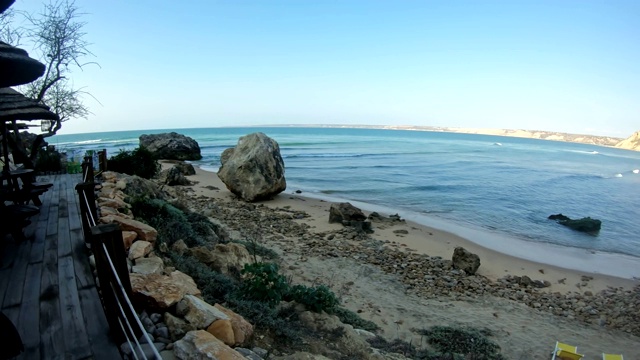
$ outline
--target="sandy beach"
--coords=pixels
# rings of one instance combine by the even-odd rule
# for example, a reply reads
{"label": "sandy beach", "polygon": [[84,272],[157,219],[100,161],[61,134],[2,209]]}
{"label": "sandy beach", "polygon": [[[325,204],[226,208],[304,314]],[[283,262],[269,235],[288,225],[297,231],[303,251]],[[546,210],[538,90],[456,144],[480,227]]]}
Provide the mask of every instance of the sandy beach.
{"label": "sandy beach", "polygon": [[[330,202],[305,196],[289,189],[270,200],[255,204],[259,209],[263,206],[276,213],[293,214],[303,213],[309,216],[293,217],[295,223],[304,224],[309,234],[301,237],[273,236],[263,238],[264,245],[278,251],[282,257],[280,267],[296,282],[329,285],[340,298],[346,307],[375,322],[382,328],[382,334],[389,339],[399,338],[416,343],[422,341],[410,330],[436,325],[463,324],[492,330],[508,359],[548,359],[556,340],[574,344],[589,358],[599,358],[602,352],[624,353],[626,359],[634,359],[640,348],[640,338],[607,325],[616,320],[603,315],[585,323],[569,312],[557,317],[559,309],[533,308],[525,304],[527,297],[535,295],[527,289],[521,302],[489,295],[475,296],[426,296],[403,277],[383,264],[364,263],[352,252],[346,257],[327,252],[324,238],[328,234],[339,234],[344,226],[328,222]],[[412,259],[420,254],[450,260],[455,247],[460,246],[480,256],[481,264],[476,276],[490,282],[504,282],[504,276],[527,276],[534,280],[547,281],[552,285],[534,292],[567,298],[574,303],[601,291],[638,292],[638,280],[568,269],[519,258],[486,248],[457,235],[409,221],[399,223],[375,224],[371,238],[382,242],[389,253],[396,257]],[[206,203],[208,199],[226,202],[237,201],[215,174],[196,168],[196,175],[187,177],[195,184],[186,188],[190,197]],[[349,241],[335,240],[335,247],[339,250],[348,245]],[[321,251],[313,250],[322,241]]]}

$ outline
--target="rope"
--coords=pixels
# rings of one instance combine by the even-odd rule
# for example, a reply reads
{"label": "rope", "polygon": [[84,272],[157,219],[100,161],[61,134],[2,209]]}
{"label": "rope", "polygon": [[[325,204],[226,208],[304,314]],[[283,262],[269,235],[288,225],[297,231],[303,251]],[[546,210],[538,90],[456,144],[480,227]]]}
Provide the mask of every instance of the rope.
{"label": "rope", "polygon": [[89,205],[87,197],[85,192],[83,190],[83,197],[85,201],[85,203],[87,207],[87,213],[89,214],[91,222],[90,220],[91,227],[92,226],[96,226],[96,222],[91,211],[91,207]]}
{"label": "rope", "polygon": [[[124,298],[125,299],[130,310],[134,316],[133,316],[137,323],[140,329],[142,329],[143,335],[145,339],[150,346],[155,356],[159,359],[161,359],[161,357],[143,326],[134,309],[129,299],[118,275],[114,265],[110,257],[106,247],[104,243],[102,243],[103,249],[105,252],[105,254],[115,278]],[[121,306],[119,301],[116,302]]]}

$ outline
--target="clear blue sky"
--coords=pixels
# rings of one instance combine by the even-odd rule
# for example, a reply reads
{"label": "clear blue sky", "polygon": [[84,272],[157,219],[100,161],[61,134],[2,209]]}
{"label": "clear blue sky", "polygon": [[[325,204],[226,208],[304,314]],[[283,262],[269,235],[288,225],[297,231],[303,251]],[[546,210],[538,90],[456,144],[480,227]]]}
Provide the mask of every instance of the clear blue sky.
{"label": "clear blue sky", "polygon": [[[73,73],[76,84],[86,87],[102,104],[87,97],[93,116],[64,123],[62,133],[138,129],[280,124],[380,124],[533,129],[609,135],[625,137],[640,129],[640,1],[564,1],[560,0],[442,1],[223,1],[79,0],[75,2],[85,13],[87,35],[100,66]],[[15,10],[40,11],[42,0],[16,0]]]}

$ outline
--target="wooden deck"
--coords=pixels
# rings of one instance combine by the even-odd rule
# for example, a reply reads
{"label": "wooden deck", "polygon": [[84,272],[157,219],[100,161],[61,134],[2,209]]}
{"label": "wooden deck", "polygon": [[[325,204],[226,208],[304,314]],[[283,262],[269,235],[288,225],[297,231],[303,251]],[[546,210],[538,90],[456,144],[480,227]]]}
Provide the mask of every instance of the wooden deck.
{"label": "wooden deck", "polygon": [[0,240],[0,302],[2,311],[17,327],[25,347],[20,359],[121,359],[116,345],[111,342],[108,333],[108,326],[91,271],[83,236],[77,196],[74,187],[82,179],[79,175],[56,175],[42,177],[54,183],[53,187],[40,197],[43,203],[39,214],[31,218],[32,223],[25,230],[28,241],[16,244],[10,236]]}

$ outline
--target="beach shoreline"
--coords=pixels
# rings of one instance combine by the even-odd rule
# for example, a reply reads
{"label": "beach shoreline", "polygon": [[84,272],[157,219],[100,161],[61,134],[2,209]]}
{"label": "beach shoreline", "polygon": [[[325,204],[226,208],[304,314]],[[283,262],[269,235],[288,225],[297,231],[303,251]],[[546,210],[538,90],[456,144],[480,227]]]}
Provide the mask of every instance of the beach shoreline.
{"label": "beach shoreline", "polygon": [[[568,265],[563,267],[520,257],[493,249],[487,245],[487,241],[472,241],[461,235],[468,234],[473,235],[472,230],[445,228],[424,224],[425,218],[419,219],[401,214],[405,222],[391,225],[382,225],[374,224],[374,233],[370,236],[385,243],[387,247],[447,259],[451,259],[454,248],[460,246],[479,256],[482,262],[477,274],[495,281],[507,275],[518,276],[527,276],[533,280],[548,281],[551,285],[542,291],[567,293],[572,291],[583,292],[599,292],[610,287],[631,289],[640,283],[639,279],[612,274],[607,274],[609,265],[614,269],[620,266],[620,256],[614,256],[604,262],[595,259],[601,259],[603,254],[594,254],[588,250],[577,249],[571,252],[546,251],[546,256],[557,256],[549,260],[561,262]],[[315,194],[298,193],[288,190],[267,201],[256,203],[273,208],[286,208],[307,213],[310,216],[296,221],[307,223],[316,232],[341,230],[342,224],[328,224],[330,197],[320,197]],[[216,198],[227,198],[233,196],[213,171],[195,166],[197,175],[189,176],[190,180],[196,182],[192,187],[196,194]],[[366,215],[376,211],[386,216],[395,213],[386,211],[384,207],[351,201],[351,203],[362,208]],[[541,245],[528,242],[528,244],[518,244],[517,248],[525,255],[535,251],[539,254]],[[590,266],[594,266],[593,270],[589,271]]]}

